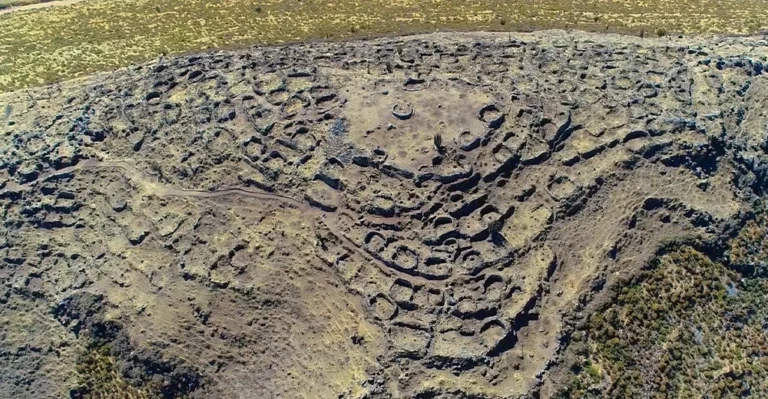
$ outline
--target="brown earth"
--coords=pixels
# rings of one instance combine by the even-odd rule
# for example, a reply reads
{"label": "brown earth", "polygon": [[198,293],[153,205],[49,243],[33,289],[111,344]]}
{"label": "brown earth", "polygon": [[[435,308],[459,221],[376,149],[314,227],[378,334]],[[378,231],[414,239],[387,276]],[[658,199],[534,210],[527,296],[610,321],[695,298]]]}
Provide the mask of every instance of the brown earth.
{"label": "brown earth", "polygon": [[768,177],[768,84],[764,71],[768,43],[761,38],[659,39],[542,32],[533,34],[449,34],[341,43],[319,43],[192,55],[33,90],[0,95],[0,201],[4,222],[0,235],[0,377],[1,397],[111,397],[86,386],[77,361],[93,347],[109,347],[116,378],[150,396],[330,398],[468,398],[549,397],[558,386],[549,376],[567,342],[571,326],[606,289],[648,262],[662,243],[683,238],[715,240],[734,227],[763,195]]}

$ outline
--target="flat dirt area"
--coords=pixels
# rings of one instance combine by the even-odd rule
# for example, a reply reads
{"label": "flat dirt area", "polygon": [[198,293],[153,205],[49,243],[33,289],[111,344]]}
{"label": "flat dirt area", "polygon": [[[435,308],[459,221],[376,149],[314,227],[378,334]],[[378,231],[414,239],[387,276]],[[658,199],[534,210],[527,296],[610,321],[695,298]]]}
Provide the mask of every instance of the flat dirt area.
{"label": "flat dirt area", "polygon": [[672,35],[755,34],[768,29],[768,1],[712,0],[651,1],[647,2],[621,0],[601,1],[524,0],[510,1],[486,0],[365,0],[320,1],[248,0],[100,0],[55,7],[46,5],[41,9],[19,10],[0,15],[0,93],[116,69],[160,57],[211,49],[289,43],[318,40],[336,40],[443,31],[527,31],[543,29],[580,30],[598,32],[617,32],[649,37]]}

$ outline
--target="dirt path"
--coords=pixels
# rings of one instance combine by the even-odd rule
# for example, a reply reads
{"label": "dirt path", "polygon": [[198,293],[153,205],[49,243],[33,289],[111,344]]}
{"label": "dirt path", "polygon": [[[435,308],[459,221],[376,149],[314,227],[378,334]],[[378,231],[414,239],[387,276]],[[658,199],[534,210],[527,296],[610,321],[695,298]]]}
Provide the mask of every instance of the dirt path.
{"label": "dirt path", "polygon": [[[22,185],[7,183],[5,187],[0,186],[0,196],[13,192],[33,190],[38,183],[44,182],[82,170],[106,168],[120,170],[123,175],[153,194],[162,197],[168,196],[175,197],[212,198],[226,196],[240,196],[280,202],[290,207],[301,210],[304,214],[322,217],[329,231],[340,240],[345,248],[372,262],[387,276],[403,278],[431,287],[436,282],[426,278],[405,273],[391,268],[356,244],[340,230],[333,220],[345,212],[341,210],[331,211],[325,211],[314,207],[302,200],[278,194],[235,187],[212,191],[181,189],[160,183],[149,178],[136,168],[132,162],[122,160],[104,161],[93,159],[87,159],[75,165],[45,174],[33,181]],[[458,275],[441,282],[446,283],[462,277]]]}
{"label": "dirt path", "polygon": [[101,161],[90,159],[81,162],[76,165],[64,168],[41,176],[36,180],[23,185],[9,184],[7,189],[15,191],[22,191],[32,189],[37,183],[46,181],[84,169],[113,168],[120,169],[125,176],[137,183],[142,185],[153,194],[159,196],[173,196],[209,198],[232,195],[237,195],[261,199],[278,201],[307,212],[314,211],[322,212],[299,200],[289,197],[266,192],[248,190],[243,188],[230,188],[213,191],[179,189],[156,182],[151,181],[130,162],[118,160],[112,161]]}
{"label": "dirt path", "polygon": [[0,15],[13,12],[38,9],[51,7],[56,6],[64,6],[74,4],[84,0],[55,0],[57,1],[52,1],[33,4],[24,5],[20,6],[12,6],[12,7],[0,10]]}

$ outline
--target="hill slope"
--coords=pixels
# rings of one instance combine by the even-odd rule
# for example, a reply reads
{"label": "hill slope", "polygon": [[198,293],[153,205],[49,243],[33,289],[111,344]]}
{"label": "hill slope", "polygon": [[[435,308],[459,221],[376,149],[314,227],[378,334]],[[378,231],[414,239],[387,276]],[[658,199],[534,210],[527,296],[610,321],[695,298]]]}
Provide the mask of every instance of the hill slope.
{"label": "hill slope", "polygon": [[765,39],[741,38],[694,41],[544,32],[533,34],[457,34],[260,48],[184,56],[71,82],[0,96],[0,202],[4,223],[0,231],[1,356],[0,397],[97,397],[116,390],[135,397],[523,397],[556,383],[548,377],[568,347],[575,325],[654,258],[660,245],[682,239],[702,243],[722,242],[753,214],[765,193],[767,173]]}

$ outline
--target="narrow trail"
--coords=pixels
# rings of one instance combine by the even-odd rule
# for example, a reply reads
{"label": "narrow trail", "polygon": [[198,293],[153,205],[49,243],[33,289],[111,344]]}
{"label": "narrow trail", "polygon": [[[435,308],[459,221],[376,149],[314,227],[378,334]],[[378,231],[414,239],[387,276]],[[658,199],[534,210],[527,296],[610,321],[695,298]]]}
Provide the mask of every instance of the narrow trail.
{"label": "narrow trail", "polygon": [[212,191],[185,189],[180,189],[157,182],[152,181],[131,162],[126,160],[106,161],[101,161],[94,159],[89,159],[80,162],[76,165],[68,167],[42,175],[35,180],[22,185],[10,183],[6,190],[25,191],[32,189],[36,184],[48,181],[58,177],[65,176],[81,170],[109,168],[122,170],[124,176],[135,182],[140,184],[153,194],[162,197],[168,196],[210,198],[233,195],[243,196],[265,200],[279,201],[288,205],[302,210],[329,213],[318,210],[299,200],[286,196],[266,192],[249,190],[242,188],[229,188]]}
{"label": "narrow trail", "polygon": [[[424,277],[402,272],[388,266],[380,260],[370,254],[354,242],[335,225],[334,221],[342,216],[352,216],[340,207],[335,211],[325,211],[312,206],[305,201],[278,194],[235,187],[211,191],[176,188],[156,181],[147,176],[136,167],[134,162],[123,160],[100,161],[95,159],[88,159],[71,166],[42,175],[35,180],[21,185],[9,182],[0,193],[0,197],[9,192],[33,191],[36,185],[60,177],[70,175],[79,171],[91,169],[119,169],[125,177],[136,183],[148,192],[159,197],[187,197],[208,199],[229,196],[239,196],[269,201],[276,201],[301,211],[303,215],[310,215],[316,217],[321,217],[329,232],[342,242],[345,249],[356,253],[363,258],[376,264],[382,273],[390,277],[394,276],[402,278],[428,286],[433,286],[437,283],[445,284],[464,276],[456,275],[444,280],[431,280]],[[394,218],[398,221],[404,221],[406,218]]]}

